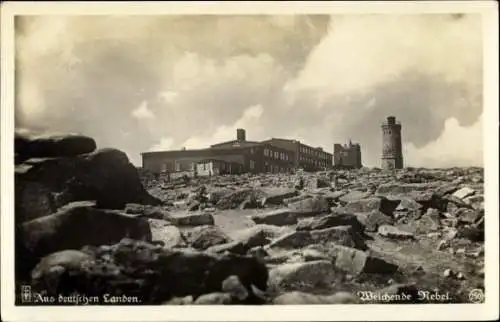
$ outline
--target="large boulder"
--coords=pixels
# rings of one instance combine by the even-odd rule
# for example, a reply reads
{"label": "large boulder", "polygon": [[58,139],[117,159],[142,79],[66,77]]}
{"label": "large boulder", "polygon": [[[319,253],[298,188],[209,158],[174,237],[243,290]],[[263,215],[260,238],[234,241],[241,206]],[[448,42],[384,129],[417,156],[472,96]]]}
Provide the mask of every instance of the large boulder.
{"label": "large boulder", "polygon": [[[88,296],[99,296],[100,300],[104,299],[104,294],[125,294],[130,297],[135,296],[140,300],[140,304],[150,305],[164,303],[173,298],[191,296],[196,299],[205,294],[223,292],[224,281],[231,276],[237,276],[243,287],[248,291],[247,304],[258,302],[252,290],[256,289],[262,291],[267,291],[268,271],[264,263],[253,257],[230,254],[212,254],[191,250],[165,250],[145,242],[141,242],[125,239],[117,244],[99,247],[92,251],[92,260],[88,261],[86,257],[82,256],[70,260],[77,265],[61,265],[61,260],[57,261],[42,259],[44,269],[34,276],[32,281],[33,291],[47,290],[49,296],[68,295],[76,293],[84,294]],[[46,278],[49,273],[51,278]]]}
{"label": "large boulder", "polygon": [[118,242],[125,237],[143,240],[152,240],[151,232],[149,224],[146,220],[122,213],[118,211],[98,209],[93,202],[76,202],[65,206],[56,213],[23,223],[19,226],[16,233],[17,245],[16,251],[30,262],[22,264],[28,267],[40,258],[56,251],[68,249],[78,249],[86,245],[100,245]]}
{"label": "large boulder", "polygon": [[91,153],[73,157],[57,158],[31,159],[16,168],[15,176],[16,192],[16,218],[21,222],[27,219],[40,217],[48,214],[47,207],[37,207],[33,209],[23,206],[27,197],[33,193],[32,185],[37,184],[40,193],[35,197],[31,196],[27,199],[46,200],[49,190],[52,194],[52,205],[51,209],[60,207],[73,201],[95,200],[100,208],[123,209],[127,203],[132,203],[158,205],[160,201],[147,193],[143,187],[136,169],[129,161],[127,155],[121,151],[114,149],[102,149]]}
{"label": "large boulder", "polygon": [[62,134],[54,133],[36,133],[19,129],[15,131],[15,152],[18,157],[19,162],[32,158],[57,157],[70,157],[93,152],[97,148],[94,139],[84,135],[73,133]]}
{"label": "large boulder", "polygon": [[311,290],[320,287],[329,287],[336,281],[336,273],[332,263],[324,260],[299,263],[286,263],[272,269],[269,274],[269,287],[271,291]]}

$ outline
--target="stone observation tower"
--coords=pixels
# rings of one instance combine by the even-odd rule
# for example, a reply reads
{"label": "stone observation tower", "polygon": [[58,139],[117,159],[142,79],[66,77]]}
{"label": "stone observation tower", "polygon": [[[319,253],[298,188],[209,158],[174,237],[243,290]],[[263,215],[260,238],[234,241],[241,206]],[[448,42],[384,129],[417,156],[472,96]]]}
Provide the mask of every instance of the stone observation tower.
{"label": "stone observation tower", "polygon": [[397,122],[395,116],[388,116],[386,122],[381,125],[383,133],[383,139],[382,158],[381,167],[384,169],[402,169],[403,167],[402,143],[401,136],[401,124]]}

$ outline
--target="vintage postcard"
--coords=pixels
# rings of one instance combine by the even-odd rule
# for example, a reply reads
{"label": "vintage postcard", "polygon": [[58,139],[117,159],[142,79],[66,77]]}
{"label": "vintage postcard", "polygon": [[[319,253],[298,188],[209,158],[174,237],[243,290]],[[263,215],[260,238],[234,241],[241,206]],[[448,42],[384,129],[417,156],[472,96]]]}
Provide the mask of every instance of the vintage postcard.
{"label": "vintage postcard", "polygon": [[6,2],[2,2],[1,158],[2,317],[7,321],[265,321],[393,320],[485,320],[498,318],[498,7],[495,1],[389,2],[115,2]]}

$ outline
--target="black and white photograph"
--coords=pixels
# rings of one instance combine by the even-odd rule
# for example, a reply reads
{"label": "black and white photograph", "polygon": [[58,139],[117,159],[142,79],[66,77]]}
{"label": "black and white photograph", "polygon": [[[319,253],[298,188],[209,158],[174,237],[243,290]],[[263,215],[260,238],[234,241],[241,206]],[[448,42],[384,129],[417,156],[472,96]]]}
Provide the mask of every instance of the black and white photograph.
{"label": "black and white photograph", "polygon": [[[264,2],[211,2],[162,2],[141,8],[130,3],[87,4],[32,3],[33,7],[8,1],[2,4],[2,303],[15,310],[32,312],[64,309],[69,320],[85,317],[71,312],[130,307],[148,314],[144,306],[171,309],[189,306],[188,312],[213,307],[232,308],[230,320],[259,320],[258,309],[281,312],[288,306],[309,307],[312,320],[350,319],[335,312],[336,307],[370,318],[370,308],[385,308],[385,319],[434,319],[426,304],[438,304],[452,313],[439,315],[458,318],[456,303],[470,319],[498,316],[498,64],[498,26],[498,7],[494,1],[461,2],[442,8],[416,2],[413,11],[398,4],[368,8],[371,2],[321,3],[323,10],[303,2],[282,1]],[[402,306],[422,311],[417,315],[393,311]],[[307,315],[290,313],[273,319],[295,320]],[[221,319],[221,310],[216,317],[200,312],[196,319]],[[171,321],[188,318],[170,313]],[[132,318],[123,312],[115,320]]]}

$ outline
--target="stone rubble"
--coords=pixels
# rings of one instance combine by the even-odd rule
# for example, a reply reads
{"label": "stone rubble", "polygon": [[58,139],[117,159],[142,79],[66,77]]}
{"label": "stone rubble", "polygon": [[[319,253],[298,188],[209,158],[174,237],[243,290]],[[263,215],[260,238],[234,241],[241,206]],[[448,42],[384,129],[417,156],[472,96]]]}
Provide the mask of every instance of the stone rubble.
{"label": "stone rubble", "polygon": [[[366,303],[358,291],[390,295],[390,303],[415,303],[417,289],[450,288],[457,302],[467,301],[467,286],[484,284],[484,202],[483,171],[479,168],[425,169],[410,168],[392,171],[378,169],[332,170],[313,173],[230,175],[169,180],[132,166],[123,152],[115,149],[98,149],[93,139],[79,135],[35,135],[20,131],[16,136],[16,197],[15,204],[16,236],[16,281],[18,285],[29,283],[37,291],[47,294],[68,294],[101,295],[106,293],[136,295],[142,304],[188,305],[223,304],[329,304]],[[401,294],[414,294],[414,299],[401,299]],[[436,285],[445,275],[448,282]],[[374,296],[369,303],[380,301]]]}

